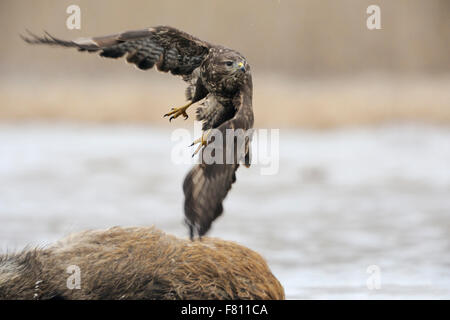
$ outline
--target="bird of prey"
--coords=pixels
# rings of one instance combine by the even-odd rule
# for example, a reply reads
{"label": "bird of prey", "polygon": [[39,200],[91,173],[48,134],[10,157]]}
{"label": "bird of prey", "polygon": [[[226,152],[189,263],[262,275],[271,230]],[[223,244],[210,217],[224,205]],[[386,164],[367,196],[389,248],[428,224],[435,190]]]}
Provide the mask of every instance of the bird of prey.
{"label": "bird of prey", "polygon": [[[245,58],[237,51],[203,41],[175,28],[167,26],[159,26],[150,28],[125,32],[118,34],[67,41],[56,38],[47,33],[43,36],[37,36],[29,32],[29,36],[21,36],[27,43],[76,48],[80,51],[97,52],[103,57],[112,58],[126,57],[127,62],[134,64],[140,69],[146,70],[156,66],[157,70],[180,76],[189,84],[186,90],[187,104],[178,108],[173,108],[163,116],[168,116],[170,121],[182,115],[185,119],[189,118],[186,111],[193,103],[200,102],[196,114],[196,119],[202,122],[203,136],[194,142],[200,144],[196,152],[205,150],[212,141],[219,141],[216,134],[210,135],[211,130],[225,135],[227,131],[241,129],[248,132],[253,126],[254,119],[252,107],[252,80],[250,67]],[[222,203],[236,178],[235,173],[241,162],[248,167],[250,163],[249,136],[245,138],[243,152],[236,152],[231,161],[218,161],[211,163],[204,161],[201,151],[201,161],[189,171],[183,182],[185,221],[189,228],[191,240],[196,236],[200,238],[210,229],[212,222],[223,213]],[[217,146],[228,149],[229,141],[224,138]]]}

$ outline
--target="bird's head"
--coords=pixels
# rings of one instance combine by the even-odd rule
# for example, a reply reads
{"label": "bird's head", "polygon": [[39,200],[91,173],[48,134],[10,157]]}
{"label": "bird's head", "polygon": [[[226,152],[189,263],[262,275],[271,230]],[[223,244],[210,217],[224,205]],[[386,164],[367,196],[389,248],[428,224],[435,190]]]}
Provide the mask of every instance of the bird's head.
{"label": "bird's head", "polygon": [[236,54],[232,55],[224,55],[219,61],[225,74],[229,74],[238,75],[242,74],[246,72],[247,64],[246,60],[241,56]]}
{"label": "bird's head", "polygon": [[245,60],[236,59],[234,60],[229,60],[227,59],[224,61],[223,62],[227,68],[231,73],[241,72],[245,72],[246,70],[245,66],[246,64]]}
{"label": "bird's head", "polygon": [[216,51],[212,60],[213,68],[216,74],[223,76],[231,76],[239,78],[248,71],[248,65],[245,58],[237,52],[233,50],[225,48],[221,48]]}
{"label": "bird's head", "polygon": [[202,66],[202,77],[203,83],[211,93],[211,90],[215,91],[220,94],[232,94],[238,90],[245,83],[245,79],[250,76],[250,68],[245,58],[235,50],[222,47],[216,47],[211,50],[210,56],[206,60]]}

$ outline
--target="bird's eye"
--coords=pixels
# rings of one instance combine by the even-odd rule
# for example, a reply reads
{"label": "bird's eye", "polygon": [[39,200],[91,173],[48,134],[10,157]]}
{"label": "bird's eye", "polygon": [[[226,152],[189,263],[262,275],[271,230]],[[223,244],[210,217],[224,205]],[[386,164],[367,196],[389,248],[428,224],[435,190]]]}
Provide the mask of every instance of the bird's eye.
{"label": "bird's eye", "polygon": [[231,61],[227,61],[224,63],[228,66],[232,66],[233,62]]}

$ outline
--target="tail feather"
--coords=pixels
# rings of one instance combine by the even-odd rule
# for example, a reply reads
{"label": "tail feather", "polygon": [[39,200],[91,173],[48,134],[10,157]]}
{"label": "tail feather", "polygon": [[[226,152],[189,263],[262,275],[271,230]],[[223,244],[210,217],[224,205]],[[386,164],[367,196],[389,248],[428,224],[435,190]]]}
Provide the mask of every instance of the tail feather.
{"label": "tail feather", "polygon": [[236,181],[235,173],[239,166],[238,164],[200,164],[192,168],[187,175],[183,184],[183,189],[185,197],[185,202],[184,206],[185,212],[186,222],[189,227],[191,240],[196,234],[200,237],[206,234],[209,230],[213,221],[219,217],[223,211],[223,207],[222,203],[231,188],[232,184]]}

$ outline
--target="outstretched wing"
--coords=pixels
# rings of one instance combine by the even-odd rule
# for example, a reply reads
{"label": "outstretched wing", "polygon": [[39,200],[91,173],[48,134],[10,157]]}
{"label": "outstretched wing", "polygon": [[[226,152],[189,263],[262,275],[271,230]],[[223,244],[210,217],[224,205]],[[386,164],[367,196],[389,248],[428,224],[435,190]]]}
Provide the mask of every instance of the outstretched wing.
{"label": "outstretched wing", "polygon": [[181,75],[185,76],[190,74],[200,65],[207,55],[211,46],[209,43],[200,40],[186,33],[171,27],[165,26],[160,26],[152,28],[125,32],[118,34],[100,37],[84,38],[72,41],[61,40],[54,37],[47,33],[42,37],[29,33],[29,37],[21,36],[28,43],[77,48],[80,51],[99,52],[101,57],[114,58],[119,58],[125,56],[127,61],[136,65],[139,69],[146,70],[151,68],[156,65],[157,70],[164,72],[170,72],[175,75]]}
{"label": "outstretched wing", "polygon": [[[235,173],[238,168],[241,161],[245,159],[245,164],[249,165],[248,159],[249,145],[249,141],[245,141],[245,152],[242,157],[238,156],[234,157],[233,163],[225,163],[226,152],[223,152],[224,160],[221,164],[217,163],[207,164],[203,162],[192,168],[185,178],[183,185],[183,189],[185,196],[185,202],[184,206],[186,221],[190,229],[190,236],[192,240],[195,232],[200,237],[204,235],[210,228],[213,221],[220,216],[223,211],[222,203],[236,179]],[[251,128],[254,120],[252,106],[252,90],[251,77],[249,76],[246,83],[243,88],[233,101],[233,104],[237,110],[233,118],[221,124],[215,131],[221,133],[223,138],[223,147],[227,149],[225,134],[227,129],[240,129],[247,130]],[[235,146],[235,154],[239,154],[236,151],[240,146]]]}

